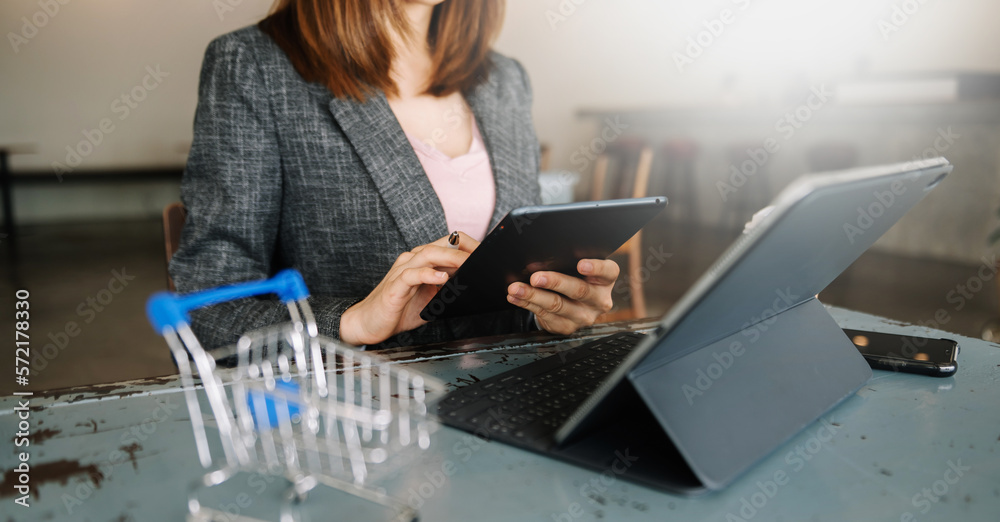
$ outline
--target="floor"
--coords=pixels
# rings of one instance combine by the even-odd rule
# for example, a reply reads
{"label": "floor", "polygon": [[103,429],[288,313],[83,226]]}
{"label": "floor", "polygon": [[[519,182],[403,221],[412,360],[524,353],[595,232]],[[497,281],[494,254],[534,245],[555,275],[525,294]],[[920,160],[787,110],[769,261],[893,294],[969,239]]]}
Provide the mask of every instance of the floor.
{"label": "floor", "polygon": [[[165,265],[160,221],[69,224],[20,227],[14,254],[8,237],[0,245],[0,294],[5,310],[1,331],[9,332],[7,317],[12,317],[16,290],[29,290],[31,354],[30,384],[22,389],[35,390],[108,382],[173,373],[173,364],[164,341],[156,335],[145,318],[144,303],[151,293],[165,289]],[[0,395],[8,395],[14,385],[9,378],[0,381]],[[11,375],[10,357],[4,357],[0,364],[2,375]]]}
{"label": "floor", "polygon": [[[0,295],[5,303],[1,331],[11,332],[16,290],[29,290],[32,369],[29,384],[18,390],[41,390],[164,375],[174,371],[165,342],[152,331],[144,315],[145,300],[154,292],[166,289],[162,234],[159,220],[121,223],[84,223],[21,227],[14,252],[9,237],[0,240]],[[977,275],[978,266],[896,256],[872,251],[864,255],[820,296],[824,302],[908,322],[924,323],[935,318],[948,318],[942,329],[977,338],[985,325],[998,316],[996,281],[990,280],[969,298],[957,301],[951,292]],[[650,237],[670,237],[651,257],[662,260],[662,268],[652,269],[646,286],[651,315],[663,314],[727,246],[736,234],[688,228],[678,229],[654,224],[647,232],[647,250]],[[0,395],[8,395],[16,388],[13,380],[1,379]],[[0,360],[0,375],[12,375],[12,357]],[[627,300],[627,292],[614,292],[619,301]]]}

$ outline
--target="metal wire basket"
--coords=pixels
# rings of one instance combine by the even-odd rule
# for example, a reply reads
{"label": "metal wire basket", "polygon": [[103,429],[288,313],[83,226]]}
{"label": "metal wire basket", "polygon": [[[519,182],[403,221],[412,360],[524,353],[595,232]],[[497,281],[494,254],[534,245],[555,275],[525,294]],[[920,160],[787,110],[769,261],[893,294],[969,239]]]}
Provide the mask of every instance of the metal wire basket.
{"label": "metal wire basket", "polygon": [[[372,517],[414,521],[418,514],[404,503],[371,486],[376,476],[401,468],[410,449],[426,449],[437,426],[428,412],[432,402],[444,394],[445,386],[433,378],[395,366],[374,355],[318,335],[316,322],[307,302],[308,293],[300,274],[288,269],[265,281],[241,284],[185,295],[162,293],[151,296],[147,308],[151,323],[166,339],[179,370],[201,464],[210,471],[192,486],[188,500],[189,521],[276,520],[292,522],[326,518],[346,504],[335,495],[316,495],[317,487],[345,493],[368,504],[367,509],[352,507],[351,520]],[[292,322],[242,336],[237,344],[220,354],[235,362],[235,368],[218,368],[214,357],[204,350],[191,329],[187,311],[220,302],[274,292],[286,303]],[[219,494],[239,476],[260,476],[284,481],[279,493],[266,496],[254,506],[252,497],[237,497],[251,500],[237,504],[216,503],[212,498],[225,498],[233,492]]]}

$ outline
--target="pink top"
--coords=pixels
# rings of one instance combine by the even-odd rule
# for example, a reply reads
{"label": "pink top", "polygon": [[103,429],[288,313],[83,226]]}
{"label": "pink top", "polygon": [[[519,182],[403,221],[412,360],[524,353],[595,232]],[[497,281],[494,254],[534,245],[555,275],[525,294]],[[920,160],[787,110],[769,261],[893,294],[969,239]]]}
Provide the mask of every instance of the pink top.
{"label": "pink top", "polygon": [[469,151],[465,154],[454,158],[448,156],[428,143],[406,133],[406,135],[414,149],[443,207],[449,231],[462,231],[480,241],[486,236],[495,205],[495,190],[494,179],[487,151],[474,118],[472,118],[473,137]]}

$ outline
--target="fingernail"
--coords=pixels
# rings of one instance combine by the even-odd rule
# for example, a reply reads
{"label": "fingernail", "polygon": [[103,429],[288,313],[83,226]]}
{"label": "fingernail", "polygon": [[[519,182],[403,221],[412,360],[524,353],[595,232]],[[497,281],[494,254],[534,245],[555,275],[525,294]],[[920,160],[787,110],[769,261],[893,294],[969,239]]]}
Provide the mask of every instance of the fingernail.
{"label": "fingernail", "polygon": [[535,278],[535,285],[533,286],[545,286],[547,283],[547,277],[543,275],[540,275]]}
{"label": "fingernail", "polygon": [[520,304],[522,301],[516,297],[512,295],[508,295],[507,298],[510,303],[515,304]]}
{"label": "fingernail", "polygon": [[525,295],[525,290],[523,286],[519,285],[515,285],[512,292],[511,293],[512,296],[515,296],[519,297]]}
{"label": "fingernail", "polygon": [[582,261],[579,266],[579,270],[582,272],[591,272],[593,269],[593,265],[591,262],[587,261]]}
{"label": "fingernail", "polygon": [[439,279],[446,279],[447,277],[447,273],[438,271],[436,274]]}

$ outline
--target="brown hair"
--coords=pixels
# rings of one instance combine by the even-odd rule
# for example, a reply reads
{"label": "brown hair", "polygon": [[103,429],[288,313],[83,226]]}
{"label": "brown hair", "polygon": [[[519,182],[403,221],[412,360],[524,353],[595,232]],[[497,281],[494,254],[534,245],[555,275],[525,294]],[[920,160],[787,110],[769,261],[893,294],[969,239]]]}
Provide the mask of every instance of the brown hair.
{"label": "brown hair", "polygon": [[[261,30],[270,36],[288,56],[298,73],[307,81],[322,83],[338,98],[351,98],[362,101],[376,88],[389,95],[398,94],[397,86],[390,76],[390,66],[396,54],[392,42],[392,34],[408,35],[410,30],[399,0],[276,0],[270,15],[259,23]],[[502,24],[504,0],[446,0],[433,8],[428,37],[434,69],[426,93],[436,96],[444,96],[457,91],[465,93],[485,80],[492,65],[488,54]]]}

